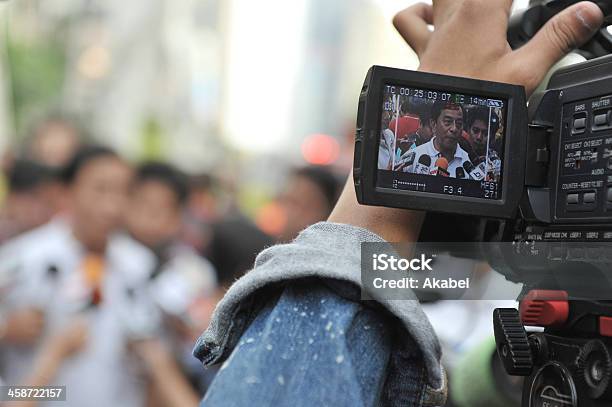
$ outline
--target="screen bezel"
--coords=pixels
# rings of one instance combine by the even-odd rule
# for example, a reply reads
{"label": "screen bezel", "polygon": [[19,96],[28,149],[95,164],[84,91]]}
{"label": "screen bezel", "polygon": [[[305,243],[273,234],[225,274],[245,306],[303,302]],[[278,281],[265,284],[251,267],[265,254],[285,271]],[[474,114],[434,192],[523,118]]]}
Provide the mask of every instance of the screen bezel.
{"label": "screen bezel", "polygon": [[[420,72],[377,66],[373,66],[368,73],[361,95],[358,117],[355,156],[354,180],[359,202],[363,204],[439,212],[471,215],[478,214],[486,217],[505,218],[513,218],[523,191],[526,152],[527,114],[525,91],[521,86]],[[406,87],[466,94],[488,98],[504,99],[507,103],[504,139],[504,157],[502,172],[501,199],[493,200],[479,198],[386,188],[377,186],[378,162],[378,152],[384,88],[388,84]]]}

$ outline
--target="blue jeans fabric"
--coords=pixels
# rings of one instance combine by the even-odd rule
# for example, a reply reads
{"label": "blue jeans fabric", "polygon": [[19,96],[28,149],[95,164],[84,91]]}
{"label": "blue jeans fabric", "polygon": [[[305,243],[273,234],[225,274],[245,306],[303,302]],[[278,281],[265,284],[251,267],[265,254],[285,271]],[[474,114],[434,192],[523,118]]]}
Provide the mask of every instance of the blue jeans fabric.
{"label": "blue jeans fabric", "polygon": [[305,283],[286,286],[276,298],[270,299],[247,328],[229,357],[222,366],[202,402],[201,406],[378,406],[382,405],[423,406],[427,372],[419,350],[398,320],[380,309],[373,308],[339,295],[322,284]]}

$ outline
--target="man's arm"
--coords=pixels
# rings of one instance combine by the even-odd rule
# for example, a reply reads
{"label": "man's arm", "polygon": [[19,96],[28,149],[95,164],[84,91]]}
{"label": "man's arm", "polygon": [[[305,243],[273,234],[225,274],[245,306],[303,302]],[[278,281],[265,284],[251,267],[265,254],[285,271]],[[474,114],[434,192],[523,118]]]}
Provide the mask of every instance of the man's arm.
{"label": "man's arm", "polygon": [[[386,315],[339,296],[320,283],[304,283],[291,285],[277,298],[272,298],[247,329],[228,360],[221,367],[202,404],[206,406],[326,406],[377,406],[384,388],[393,340],[393,324]],[[405,405],[417,405],[420,394],[416,390],[406,396],[413,399]],[[407,388],[417,384],[405,382]],[[410,366],[415,371],[420,370],[414,366]]]}
{"label": "man's arm", "polygon": [[[87,342],[88,330],[86,322],[80,319],[75,319],[64,328],[54,335],[44,341],[32,367],[30,375],[24,379],[23,386],[47,386],[52,383],[65,360],[71,356],[79,352]],[[6,407],[35,407],[38,403],[33,401],[8,402]]]}
{"label": "man's arm", "polygon": [[150,391],[153,397],[156,397],[156,405],[161,405],[171,407],[194,407],[198,405],[199,398],[195,391],[194,391],[170,353],[158,339],[147,339],[142,341],[131,344],[131,348],[139,357],[143,362],[150,380]]}
{"label": "man's arm", "polygon": [[0,343],[16,345],[26,345],[30,346],[35,344],[39,339],[44,328],[45,320],[43,311],[35,308],[22,308],[24,309],[9,310],[0,322]]}

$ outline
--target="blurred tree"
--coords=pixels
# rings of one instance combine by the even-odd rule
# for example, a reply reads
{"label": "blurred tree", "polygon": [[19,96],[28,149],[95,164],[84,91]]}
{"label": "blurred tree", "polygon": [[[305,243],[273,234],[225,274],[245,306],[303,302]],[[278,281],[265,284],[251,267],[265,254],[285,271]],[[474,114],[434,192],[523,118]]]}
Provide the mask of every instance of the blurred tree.
{"label": "blurred tree", "polygon": [[141,142],[142,150],[140,158],[144,161],[151,160],[163,160],[167,158],[165,152],[167,149],[165,145],[165,132],[158,120],[153,117],[150,117],[144,121],[141,131]]}
{"label": "blurred tree", "polygon": [[52,109],[59,100],[64,82],[66,57],[64,52],[65,46],[56,41],[41,39],[34,41],[21,41],[7,34],[7,63],[11,85],[11,101],[13,106],[15,123],[18,134],[23,134],[26,129],[27,122],[32,116]]}

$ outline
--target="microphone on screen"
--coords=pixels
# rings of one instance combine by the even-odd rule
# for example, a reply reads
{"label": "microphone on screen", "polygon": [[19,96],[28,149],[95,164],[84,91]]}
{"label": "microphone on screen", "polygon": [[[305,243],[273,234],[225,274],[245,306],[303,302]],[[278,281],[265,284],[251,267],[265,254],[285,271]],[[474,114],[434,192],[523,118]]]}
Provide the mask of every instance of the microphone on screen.
{"label": "microphone on screen", "polygon": [[468,174],[469,174],[470,178],[474,180],[481,181],[483,180],[485,176],[484,172],[479,169],[479,168],[474,166],[470,161],[466,161],[465,163],[464,161],[463,167]]}
{"label": "microphone on screen", "polygon": [[449,165],[448,161],[443,157],[439,157],[436,161],[434,166],[430,172],[430,175],[439,176],[449,177],[448,166]]}
{"label": "microphone on screen", "polygon": [[396,165],[394,169],[396,171],[406,171],[406,169],[411,167],[414,163],[415,157],[415,152],[413,151],[408,151],[401,156],[399,161]]}
{"label": "microphone on screen", "polygon": [[429,174],[429,170],[431,163],[431,159],[432,158],[425,154],[421,156],[420,156],[416,165],[415,166],[415,171],[413,171],[417,174]]}
{"label": "microphone on screen", "polygon": [[487,167],[486,157],[480,157],[475,164],[480,171],[486,176],[487,172],[486,166]]}

